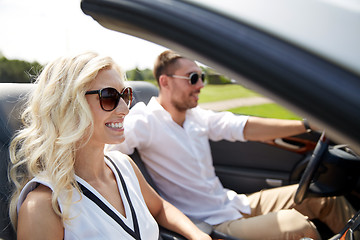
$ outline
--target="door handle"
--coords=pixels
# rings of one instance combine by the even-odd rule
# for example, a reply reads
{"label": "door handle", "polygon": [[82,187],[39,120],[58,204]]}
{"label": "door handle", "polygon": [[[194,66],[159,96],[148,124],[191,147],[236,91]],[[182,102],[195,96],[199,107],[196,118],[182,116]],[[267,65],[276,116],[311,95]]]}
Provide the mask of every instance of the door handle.
{"label": "door handle", "polygon": [[286,148],[294,150],[299,150],[301,147],[299,145],[293,144],[286,142],[281,138],[278,138],[274,140],[275,144],[280,146]]}
{"label": "door handle", "polygon": [[285,138],[278,138],[274,140],[269,142],[270,145],[272,145],[291,151],[302,154],[305,153],[309,152],[314,150],[316,144],[317,143],[313,141],[296,137],[287,137]]}
{"label": "door handle", "polygon": [[266,181],[267,184],[272,187],[278,187],[282,186],[282,180],[278,179],[271,179],[267,178]]}

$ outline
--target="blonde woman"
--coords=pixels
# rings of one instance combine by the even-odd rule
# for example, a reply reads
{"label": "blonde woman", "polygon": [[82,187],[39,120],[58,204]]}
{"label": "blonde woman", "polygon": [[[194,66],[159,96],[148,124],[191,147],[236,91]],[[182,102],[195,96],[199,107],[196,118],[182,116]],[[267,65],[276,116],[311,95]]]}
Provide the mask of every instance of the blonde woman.
{"label": "blonde woman", "polygon": [[137,167],[129,157],[119,152],[110,152],[104,156],[104,144],[117,144],[124,140],[123,120],[128,113],[132,98],[132,89],[126,87],[119,68],[110,57],[102,57],[94,53],[85,53],[72,57],[60,58],[48,64],[38,77],[36,89],[30,95],[27,107],[22,116],[25,127],[16,134],[11,144],[10,150],[12,164],[11,177],[16,186],[12,199],[10,209],[11,220],[17,232],[18,239],[158,239],[158,224],[181,234],[190,239],[210,239],[210,237],[199,230],[190,220],[174,207],[160,197],[146,182]]}

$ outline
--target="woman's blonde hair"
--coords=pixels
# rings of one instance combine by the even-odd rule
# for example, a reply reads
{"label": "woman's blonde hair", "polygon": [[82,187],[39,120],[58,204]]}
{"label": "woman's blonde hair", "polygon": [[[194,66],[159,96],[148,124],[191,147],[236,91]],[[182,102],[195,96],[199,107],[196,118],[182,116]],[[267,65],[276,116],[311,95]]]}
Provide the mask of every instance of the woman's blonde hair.
{"label": "woman's blonde hair", "polygon": [[[16,207],[20,193],[26,183],[39,174],[44,174],[53,186],[52,206],[56,214],[60,216],[63,221],[69,218],[69,206],[71,205],[72,191],[74,187],[79,191],[78,185],[75,180],[74,165],[77,150],[80,146],[88,141],[93,131],[93,121],[91,112],[85,97],[85,93],[100,70],[112,68],[118,71],[120,76],[123,76],[120,69],[110,57],[102,57],[95,53],[88,52],[71,57],[62,57],[46,65],[36,81],[36,88],[31,92],[25,109],[22,115],[22,119],[24,126],[21,130],[17,132],[10,145],[10,156],[12,164],[10,176],[16,188],[13,194],[10,205],[10,217],[15,230],[17,225],[17,212]],[[63,209],[59,210],[58,205],[60,194],[66,196]]]}

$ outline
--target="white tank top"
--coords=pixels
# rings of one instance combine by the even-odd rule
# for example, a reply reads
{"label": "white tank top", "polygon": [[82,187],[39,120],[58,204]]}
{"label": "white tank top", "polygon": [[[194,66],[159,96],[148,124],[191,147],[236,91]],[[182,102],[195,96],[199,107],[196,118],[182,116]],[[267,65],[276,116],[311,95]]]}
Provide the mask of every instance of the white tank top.
{"label": "white tank top", "polygon": [[[74,188],[73,193],[73,203],[70,208],[70,220],[65,222],[64,240],[81,239],[127,239],[131,240],[135,239],[158,240],[159,236],[159,231],[157,223],[150,213],[144,201],[136,175],[130,163],[123,154],[117,151],[113,152],[107,152],[107,159],[104,160],[112,170],[116,178],[121,196],[124,206],[126,217],[121,214],[89,184],[78,176],[75,177],[84,193],[80,195]],[[51,184],[39,176],[27,183],[20,195],[17,207],[17,212],[29,192],[33,190],[40,184],[47,186],[51,189],[53,189]],[[61,196],[59,202],[60,209],[63,208]]]}

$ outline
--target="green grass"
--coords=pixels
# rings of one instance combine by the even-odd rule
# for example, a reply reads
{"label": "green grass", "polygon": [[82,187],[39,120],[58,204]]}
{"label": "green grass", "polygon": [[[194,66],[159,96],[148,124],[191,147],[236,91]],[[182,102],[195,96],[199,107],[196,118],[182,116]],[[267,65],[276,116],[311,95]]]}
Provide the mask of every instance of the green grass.
{"label": "green grass", "polygon": [[227,84],[223,85],[205,85],[205,87],[201,90],[199,102],[200,103],[227,100],[237,98],[251,97],[256,96],[260,96],[260,95],[239,85],[231,84]]}
{"label": "green grass", "polygon": [[283,107],[273,103],[269,103],[271,104],[265,104],[252,106],[242,107],[227,110],[236,114],[240,114],[256,116],[263,117],[271,118],[286,119],[294,119],[301,120],[302,118],[284,108]]}
{"label": "green grass", "polygon": [[[237,98],[242,98],[258,96],[263,96],[259,94],[243,87],[239,85],[225,84],[227,85],[206,85],[201,91],[200,96],[199,103],[203,103],[215,101],[219,101],[232,99]],[[271,118],[288,119],[303,119],[279,105],[272,103],[270,104],[266,104],[229,109],[228,111],[238,114],[250,115],[255,116]]]}

